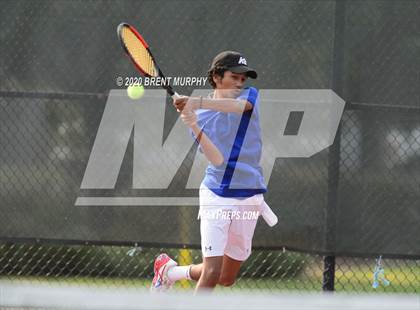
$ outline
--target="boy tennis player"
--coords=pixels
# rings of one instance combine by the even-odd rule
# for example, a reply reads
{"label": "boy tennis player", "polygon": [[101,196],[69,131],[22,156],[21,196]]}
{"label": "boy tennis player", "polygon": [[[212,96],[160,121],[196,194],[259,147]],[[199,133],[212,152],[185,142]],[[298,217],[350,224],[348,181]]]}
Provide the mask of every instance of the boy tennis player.
{"label": "boy tennis player", "polygon": [[181,113],[181,119],[189,127],[199,144],[199,148],[210,162],[200,188],[200,226],[203,263],[195,265],[180,266],[166,254],[162,254],[157,257],[154,264],[155,275],[152,284],[151,290],[167,290],[176,280],[185,279],[197,281],[196,291],[204,289],[212,289],[218,284],[228,287],[234,283],[242,263],[250,256],[253,236],[259,213],[267,206],[262,195],[267,190],[259,163],[262,149],[258,111],[258,92],[254,87],[242,88],[248,77],[255,79],[257,75],[256,71],[248,67],[246,59],[239,52],[225,51],[215,57],[208,72],[209,81],[215,91],[208,97],[182,97],[174,100],[174,105]]}

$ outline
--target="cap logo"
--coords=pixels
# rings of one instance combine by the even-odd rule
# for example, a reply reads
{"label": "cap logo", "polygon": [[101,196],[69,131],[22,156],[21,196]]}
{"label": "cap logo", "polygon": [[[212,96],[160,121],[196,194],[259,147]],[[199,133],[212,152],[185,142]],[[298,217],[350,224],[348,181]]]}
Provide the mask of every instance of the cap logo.
{"label": "cap logo", "polygon": [[244,57],[240,57],[238,63],[238,64],[247,65],[247,62],[245,58]]}

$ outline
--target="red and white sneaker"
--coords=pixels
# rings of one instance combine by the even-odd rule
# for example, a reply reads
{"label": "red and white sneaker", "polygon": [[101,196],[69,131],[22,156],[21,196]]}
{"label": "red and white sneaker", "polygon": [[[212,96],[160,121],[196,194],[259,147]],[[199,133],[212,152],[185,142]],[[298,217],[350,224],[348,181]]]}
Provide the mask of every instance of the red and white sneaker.
{"label": "red and white sneaker", "polygon": [[177,263],[169,257],[166,253],[162,253],[155,259],[154,266],[154,276],[150,290],[154,292],[161,291],[165,291],[171,288],[173,284],[168,278],[167,273],[169,268],[177,265]]}

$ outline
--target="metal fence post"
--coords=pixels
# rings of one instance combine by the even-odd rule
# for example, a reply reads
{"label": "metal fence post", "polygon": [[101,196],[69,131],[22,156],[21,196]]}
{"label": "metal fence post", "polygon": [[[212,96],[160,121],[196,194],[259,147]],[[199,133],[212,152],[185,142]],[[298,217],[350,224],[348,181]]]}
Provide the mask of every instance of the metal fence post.
{"label": "metal fence post", "polygon": [[[333,145],[330,146],[328,160],[328,197],[326,209],[326,246],[329,252],[334,252],[336,244],[335,236],[336,230],[336,209],[338,197],[339,175],[340,156],[341,134],[341,122],[340,122]],[[335,1],[335,20],[333,56],[332,84],[332,88],[337,94],[342,95],[343,91],[343,78],[342,78],[344,58],[344,38],[345,16],[345,11],[346,1]],[[322,286],[323,291],[334,291],[335,273],[335,255],[328,255],[324,257],[323,285]]]}
{"label": "metal fence post", "polygon": [[[329,252],[334,252],[335,248],[336,218],[336,209],[338,196],[339,174],[340,155],[341,129],[341,121],[333,144],[329,149],[329,155],[328,162],[329,160],[328,173],[328,200],[326,210],[326,245]],[[324,257],[323,286],[322,284],[323,291],[334,291],[335,271],[335,255],[328,255]]]}

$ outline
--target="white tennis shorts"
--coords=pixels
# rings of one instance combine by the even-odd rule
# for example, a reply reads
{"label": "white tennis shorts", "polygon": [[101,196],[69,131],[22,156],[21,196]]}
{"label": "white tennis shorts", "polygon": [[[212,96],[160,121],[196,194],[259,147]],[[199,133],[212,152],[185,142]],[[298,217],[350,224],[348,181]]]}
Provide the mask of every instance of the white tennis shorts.
{"label": "white tennis shorts", "polygon": [[245,199],[228,198],[219,196],[215,194],[205,186],[201,184],[200,191],[200,209],[199,213],[201,240],[201,245],[203,257],[223,256],[225,254],[231,258],[240,261],[244,261],[250,256],[252,247],[252,240],[258,218],[260,214],[264,198],[261,193]]}

